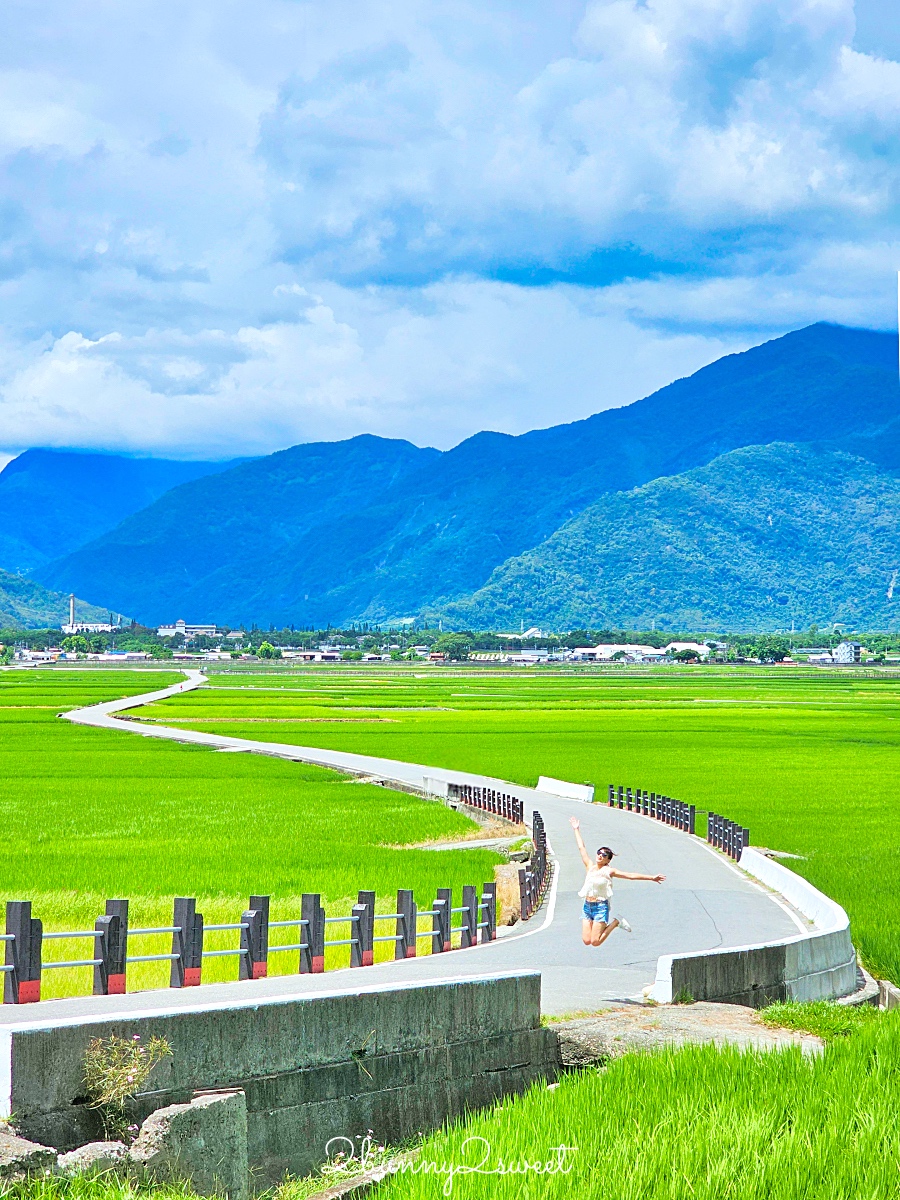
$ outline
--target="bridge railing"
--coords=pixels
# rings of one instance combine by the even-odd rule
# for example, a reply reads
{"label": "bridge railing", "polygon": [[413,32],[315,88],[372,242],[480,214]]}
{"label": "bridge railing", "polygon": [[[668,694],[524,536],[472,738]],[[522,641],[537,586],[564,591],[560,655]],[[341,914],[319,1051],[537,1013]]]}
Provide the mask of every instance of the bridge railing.
{"label": "bridge railing", "polygon": [[[696,834],[696,816],[704,811],[673,798],[653,792],[610,784],[608,788],[608,806],[637,812],[689,833]],[[738,860],[744,848],[750,844],[750,830],[712,811],[707,811],[706,842],[721,850],[731,858]]]}
{"label": "bridge railing", "polygon": [[448,783],[448,798],[456,800],[467,805],[487,812],[520,825],[524,819],[524,802],[514,795],[494,788],[466,784]]}
{"label": "bridge railing", "polygon": [[[254,980],[267,977],[269,956],[287,953],[296,954],[297,973],[323,973],[327,948],[348,946],[350,968],[373,966],[376,943],[393,942],[395,960],[417,957],[420,943],[427,940],[431,955],[469,948],[497,939],[497,885],[492,882],[462,888],[462,904],[454,908],[452,889],[440,889],[429,909],[418,909],[412,890],[398,890],[395,913],[376,913],[376,893],[361,890],[350,914],[327,916],[319,894],[302,894],[299,919],[271,921],[269,896],[250,896],[249,906],[234,923],[205,924],[194,897],[175,897],[171,925],[129,928],[129,900],[107,900],[105,913],[96,919],[94,930],[44,932],[41,920],[32,916],[32,901],[9,901],[6,905],[6,928],[0,939],[4,943],[3,1000],[7,1005],[40,1001],[42,973],[61,968],[93,967],[93,995],[125,994],[129,964],[170,961],[170,988],[199,986],[205,960],[218,957],[237,957],[239,980]],[[44,959],[44,943],[51,940],[89,941],[88,956],[55,961]],[[164,953],[130,954],[143,937],[171,934],[171,950]],[[207,934],[228,931],[238,934],[236,946],[222,949],[206,949]],[[271,944],[270,933],[274,930],[291,930],[294,936],[287,943]],[[338,936],[326,936],[332,929]]]}

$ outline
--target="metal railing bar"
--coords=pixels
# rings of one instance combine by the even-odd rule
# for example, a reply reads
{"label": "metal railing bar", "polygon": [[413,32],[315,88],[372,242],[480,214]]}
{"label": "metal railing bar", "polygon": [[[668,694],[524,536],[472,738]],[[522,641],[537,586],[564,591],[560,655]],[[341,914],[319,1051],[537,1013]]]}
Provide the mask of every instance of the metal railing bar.
{"label": "metal railing bar", "polygon": [[180,959],[181,955],[172,953],[173,954],[164,954],[137,956],[129,956],[125,959],[127,963],[156,961],[167,960],[175,960]]}
{"label": "metal railing bar", "polygon": [[429,937],[440,936],[440,934],[434,931],[430,930],[428,931],[420,931],[415,934],[416,938],[422,938]]}
{"label": "metal railing bar", "polygon": [[302,919],[298,920],[281,921],[269,922],[269,928],[281,928],[301,926],[310,924],[309,923],[308,919]]}
{"label": "metal railing bar", "polygon": [[356,922],[360,920],[358,914],[345,917],[328,917],[324,918],[324,924],[335,923],[339,923]]}
{"label": "metal railing bar", "polygon": [[281,951],[296,951],[305,950],[310,948],[308,943],[302,943],[291,945],[269,946],[269,954]]}
{"label": "metal railing bar", "polygon": [[402,918],[405,914],[397,913],[391,914],[373,914],[373,920],[393,920]]}
{"label": "metal railing bar", "polygon": [[11,965],[7,966],[0,966],[0,973],[10,973],[14,971],[14,966]]}
{"label": "metal railing bar", "polygon": [[42,970],[68,968],[99,965],[104,960],[100,959],[92,959],[90,960],[78,960],[59,962],[42,962]]}
{"label": "metal railing bar", "polygon": [[202,958],[235,955],[244,955],[248,953],[248,950],[244,948],[238,949],[210,951],[204,951],[202,954]]}
{"label": "metal railing bar", "polygon": [[204,933],[216,931],[235,930],[240,930],[249,928],[249,923],[237,923],[206,925],[204,928]]}
{"label": "metal railing bar", "polygon": [[105,936],[105,931],[101,931],[91,930],[92,931],[64,932],[44,932],[42,936],[43,940],[55,939],[78,938],[96,938]]}
{"label": "metal railing bar", "polygon": [[339,940],[324,941],[324,946],[355,945],[360,941],[357,939],[343,939]]}
{"label": "metal railing bar", "polygon": [[398,941],[403,940],[403,935],[380,935],[382,936],[373,937],[373,942],[392,941]]}
{"label": "metal railing bar", "polygon": [[4,934],[0,936],[0,941],[7,942],[11,942],[15,940],[15,934]]}
{"label": "metal railing bar", "polygon": [[170,927],[147,928],[129,929],[128,936],[131,937],[141,935],[149,935],[167,933],[181,933],[183,928],[172,926]]}
{"label": "metal railing bar", "polygon": [[465,906],[457,908],[450,908],[451,915],[453,913],[465,913],[469,911],[468,906]]}

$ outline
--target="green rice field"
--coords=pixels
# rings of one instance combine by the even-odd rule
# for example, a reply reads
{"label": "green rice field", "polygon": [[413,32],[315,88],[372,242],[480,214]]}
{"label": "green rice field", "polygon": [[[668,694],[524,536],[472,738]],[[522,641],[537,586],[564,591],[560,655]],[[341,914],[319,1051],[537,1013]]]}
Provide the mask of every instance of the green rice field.
{"label": "green rice field", "polygon": [[806,1056],[797,1048],[773,1052],[751,1052],[708,1045],[623,1056],[602,1070],[588,1070],[565,1076],[552,1092],[537,1085],[524,1096],[479,1113],[425,1140],[411,1172],[392,1176],[376,1190],[379,1200],[433,1200],[446,1195],[465,1200],[569,1200],[573,1197],[607,1197],[611,1200],[887,1200],[900,1192],[900,1012],[884,1015],[828,1046],[824,1054]]}
{"label": "green rice field", "polygon": [[874,974],[900,980],[900,678],[798,668],[744,669],[709,667],[648,671],[509,672],[463,669],[330,669],[213,676],[208,687],[142,710],[150,718],[233,735],[377,754],[426,764],[472,770],[533,786],[540,774],[595,784],[601,799],[609,782],[656,790],[722,813],[749,827],[754,844],[803,856],[789,864],[849,910],[856,943]]}
{"label": "green rice field", "polygon": [[[476,828],[471,821],[441,805],[378,787],[353,783],[337,773],[257,756],[225,754],[72,725],[56,715],[72,708],[166,686],[182,677],[176,673],[42,669],[0,673],[0,900],[30,899],[46,930],[90,930],[109,896],[130,898],[132,927],[170,924],[173,895],[195,896],[208,924],[237,921],[251,894],[272,894],[274,920],[298,918],[301,892],[320,892],[329,915],[348,914],[360,887],[377,891],[380,911],[394,911],[397,887],[412,887],[425,908],[441,885],[455,888],[492,879],[496,854],[477,849],[436,853],[402,846],[463,835]],[[91,968],[47,970],[41,991],[45,998],[91,992]],[[55,940],[44,943],[45,961],[91,958],[91,942]],[[129,967],[129,988],[168,985],[167,962]],[[225,956],[204,963],[204,980],[237,978],[237,959]],[[160,953],[169,949],[166,935],[133,943],[131,953]],[[286,952],[269,960],[272,974],[297,971],[297,954]],[[236,947],[236,933],[209,933],[206,949]],[[326,966],[347,965],[347,947],[330,950]],[[296,942],[295,930],[286,929],[281,944]],[[390,943],[382,943],[379,953],[391,957]]]}

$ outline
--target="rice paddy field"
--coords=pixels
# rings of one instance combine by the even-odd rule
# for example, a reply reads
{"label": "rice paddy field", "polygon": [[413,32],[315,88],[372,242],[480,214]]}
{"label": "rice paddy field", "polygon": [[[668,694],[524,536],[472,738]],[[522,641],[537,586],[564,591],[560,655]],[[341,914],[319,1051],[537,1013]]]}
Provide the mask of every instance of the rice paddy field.
{"label": "rice paddy field", "polygon": [[566,1075],[552,1092],[537,1086],[524,1096],[473,1116],[425,1140],[411,1172],[395,1175],[377,1189],[379,1200],[435,1200],[442,1195],[481,1200],[569,1200],[574,1197],[620,1200],[887,1200],[900,1192],[900,1013],[891,1013],[866,1023],[850,1036],[836,1040],[820,1055],[805,1056],[798,1048],[772,1053],[698,1046],[620,1057],[603,1069]]}
{"label": "rice paddy field", "polygon": [[[376,890],[380,912],[394,911],[397,887],[412,887],[425,908],[439,886],[455,888],[492,879],[496,854],[480,849],[440,852],[403,848],[409,844],[458,837],[477,830],[471,821],[441,805],[375,786],[353,783],[333,772],[256,756],[225,754],[72,725],[56,715],[69,709],[167,686],[183,677],[176,673],[44,669],[0,672],[0,900],[30,899],[46,930],[90,930],[109,896],[130,898],[132,927],[170,925],[174,895],[196,896],[207,923],[237,922],[250,894],[272,894],[274,919],[296,919],[302,892],[321,892],[328,915],[347,915],[360,887]],[[41,993],[45,997],[91,993],[91,968],[46,970]],[[167,962],[130,966],[129,989],[168,986]],[[68,961],[91,957],[89,941],[45,941],[44,960]],[[207,982],[237,977],[237,958],[222,956],[203,964]],[[165,953],[171,940],[164,935],[135,942],[132,953]],[[270,958],[271,974],[297,971],[297,954],[288,952]],[[236,947],[236,932],[209,933],[206,949]],[[329,950],[326,966],[347,965],[347,947]],[[281,944],[296,942],[295,930],[286,929]],[[391,957],[391,944],[383,943],[378,956]]]}
{"label": "rice paddy field", "polygon": [[[898,679],[835,673],[686,669],[663,672],[551,674],[376,669],[218,674],[203,690],[141,709],[143,719],[260,739],[332,747],[484,772],[530,785],[543,773],[604,788],[609,781],[657,790],[725,813],[751,827],[753,842],[803,856],[790,864],[848,907],[856,940],[875,973],[900,981],[900,861]],[[233,919],[251,891],[272,892],[277,913],[294,915],[301,891],[320,890],[333,910],[347,905],[363,878],[389,904],[395,887],[407,885],[429,897],[437,886],[489,879],[496,857],[476,849],[437,854],[410,848],[411,843],[465,835],[469,821],[443,807],[298,764],[191,748],[75,726],[56,718],[65,709],[163,686],[177,677],[156,672],[0,672],[0,884],[4,897],[32,898],[47,927],[88,927],[107,896],[129,895],[137,921],[163,920],[174,893],[197,895],[208,921]],[[415,1170],[387,1177],[374,1193],[385,1200],[603,1197],[607,1200],[878,1200],[900,1196],[900,1013],[858,1013],[820,1006],[780,1006],[771,1018],[824,1035],[824,1053],[738,1051],[708,1045],[626,1056],[470,1116],[420,1141]],[[191,1200],[190,1188],[160,1188],[103,1179],[50,1179],[9,1185],[16,1200]],[[90,990],[89,972],[49,972],[45,994]],[[302,1200],[321,1184],[287,1180],[272,1200]],[[162,985],[148,970],[129,984]],[[215,979],[235,970],[215,960]]]}
{"label": "rice paddy field", "polygon": [[602,799],[609,782],[654,790],[721,813],[750,828],[752,843],[802,856],[789,864],[848,909],[857,946],[873,974],[900,981],[900,678],[792,668],[707,668],[569,673],[362,669],[215,675],[204,689],[140,710],[150,719],[239,736],[369,753],[431,765],[473,770],[532,786],[541,774],[595,785]]}

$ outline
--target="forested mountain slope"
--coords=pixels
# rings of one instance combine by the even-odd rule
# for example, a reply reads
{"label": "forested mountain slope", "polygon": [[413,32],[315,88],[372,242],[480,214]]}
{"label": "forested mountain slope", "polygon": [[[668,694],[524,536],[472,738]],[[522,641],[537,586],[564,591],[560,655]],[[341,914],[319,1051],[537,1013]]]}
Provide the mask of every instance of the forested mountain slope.
{"label": "forested mountain slope", "polygon": [[854,628],[900,629],[900,479],[864,459],[826,449],[778,443],[732,451],[702,468],[602,498],[536,548],[507,562],[468,600],[448,606],[444,615],[455,624],[480,628],[515,628],[521,620],[548,628],[638,628],[714,630],[771,630],[843,622]]}
{"label": "forested mountain slope", "polygon": [[518,436],[482,432],[443,454],[373,437],[299,447],[177,489],[108,534],[38,572],[43,583],[98,598],[151,622],[180,614],[187,619],[311,625],[407,616],[478,590],[502,562],[540,544],[599,497],[700,466],[739,446],[829,439],[886,462],[896,453],[900,404],[893,336],[818,324],[722,360],[628,407],[604,411],[586,420]]}
{"label": "forested mountain slope", "polygon": [[227,469],[234,463],[188,462],[150,458],[136,459],[118,455],[94,454],[55,450],[30,449],[8,463],[0,473],[0,568],[27,575],[43,563],[68,553],[119,524],[126,517],[152,503],[159,496],[182,482]]}

